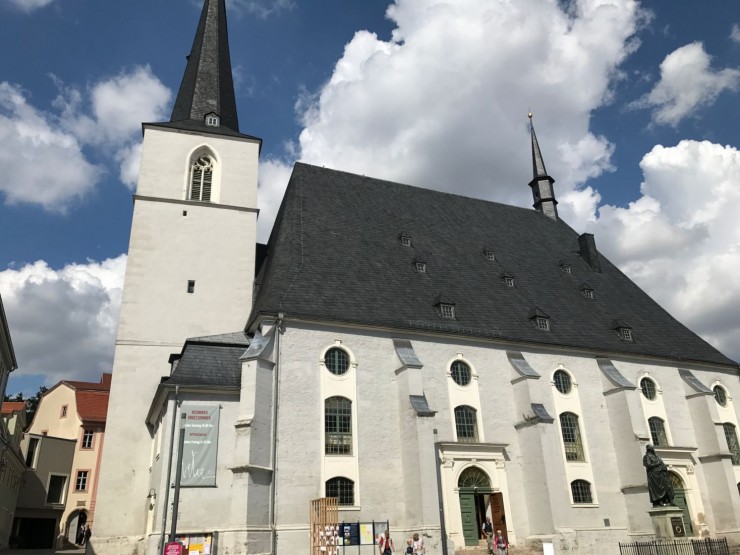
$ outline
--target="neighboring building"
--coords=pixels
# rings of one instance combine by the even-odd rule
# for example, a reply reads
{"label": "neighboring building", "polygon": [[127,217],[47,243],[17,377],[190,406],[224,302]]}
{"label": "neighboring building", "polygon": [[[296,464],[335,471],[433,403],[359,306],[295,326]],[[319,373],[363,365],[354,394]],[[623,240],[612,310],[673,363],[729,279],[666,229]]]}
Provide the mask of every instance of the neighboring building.
{"label": "neighboring building", "polygon": [[[0,405],[3,417],[0,423],[0,549],[7,547],[17,497],[19,473],[22,473],[22,462],[19,461],[17,451],[19,437],[16,435],[17,427],[17,415],[13,416],[12,408],[7,412],[3,402],[10,373],[17,369],[17,363],[2,299],[0,296]],[[12,428],[8,428],[8,420],[12,420]]]}
{"label": "neighboring building", "polygon": [[[24,534],[32,530],[41,530],[44,538],[48,538],[47,529],[51,518],[55,519],[54,537],[57,541],[56,546],[62,546],[66,542],[75,543],[80,526],[93,524],[100,462],[105,435],[106,416],[111,379],[111,374],[103,374],[100,382],[61,381],[44,393],[28,430],[24,453],[29,469],[27,473],[34,485],[22,487],[18,500],[18,521],[17,534],[26,546],[29,540]],[[45,485],[47,497],[42,502],[38,484]],[[60,486],[61,476],[65,477],[61,497],[55,492]],[[32,518],[37,520],[31,524],[22,522]]]}
{"label": "neighboring building", "polygon": [[114,367],[93,552],[157,554],[172,517],[169,460],[181,417],[175,403],[182,402],[188,430],[177,532],[200,552],[210,538],[218,553],[309,553],[309,501],[326,496],[339,498],[341,521],[388,521],[398,544],[415,530],[424,533],[429,553],[479,544],[480,522],[489,514],[517,548],[553,541],[558,553],[616,553],[619,541],[653,536],[642,454],[650,441],[668,465],[690,536],[722,535],[740,543],[740,450],[737,439],[740,384],[737,365],[671,317],[599,252],[592,234],[579,235],[558,217],[556,196],[532,127],[533,211],[301,164],[295,166],[266,249],[255,247],[258,140],[239,132],[231,79],[224,0],[206,0],[170,123],[145,124],[141,171],[137,188]]}
{"label": "neighboring building", "polygon": [[26,424],[26,403],[22,401],[7,401],[2,404],[0,426],[2,426],[1,432],[8,443],[4,444],[0,460],[0,549],[8,548],[20,484],[26,467],[21,452],[20,444]]}

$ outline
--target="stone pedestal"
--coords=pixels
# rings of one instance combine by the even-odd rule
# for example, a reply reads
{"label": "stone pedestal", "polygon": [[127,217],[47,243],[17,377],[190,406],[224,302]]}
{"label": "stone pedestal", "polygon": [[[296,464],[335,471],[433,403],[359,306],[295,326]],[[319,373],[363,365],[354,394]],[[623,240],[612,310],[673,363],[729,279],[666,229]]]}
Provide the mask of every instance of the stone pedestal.
{"label": "stone pedestal", "polygon": [[654,507],[648,511],[651,517],[657,539],[672,539],[686,537],[685,525],[683,521],[683,512],[679,507],[673,506],[662,506],[658,507]]}

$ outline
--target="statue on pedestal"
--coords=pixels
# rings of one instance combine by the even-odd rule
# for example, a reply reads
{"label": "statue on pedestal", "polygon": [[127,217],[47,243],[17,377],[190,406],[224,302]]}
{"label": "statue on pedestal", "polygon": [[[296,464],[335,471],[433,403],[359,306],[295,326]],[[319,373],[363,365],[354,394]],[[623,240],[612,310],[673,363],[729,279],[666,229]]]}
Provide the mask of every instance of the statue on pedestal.
{"label": "statue on pedestal", "polygon": [[646,469],[648,490],[651,502],[654,507],[665,506],[675,506],[674,501],[674,492],[667,468],[660,457],[655,453],[654,446],[649,444],[646,448],[646,453],[643,458],[643,464]]}

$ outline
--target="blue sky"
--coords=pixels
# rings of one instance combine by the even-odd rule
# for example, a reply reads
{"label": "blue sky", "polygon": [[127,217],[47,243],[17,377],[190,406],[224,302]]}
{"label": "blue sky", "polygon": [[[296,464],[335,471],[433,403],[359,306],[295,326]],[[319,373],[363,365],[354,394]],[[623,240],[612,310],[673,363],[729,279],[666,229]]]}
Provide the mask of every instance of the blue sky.
{"label": "blue sky", "polygon": [[[531,173],[526,114],[531,109],[548,171],[554,178],[562,216],[575,230],[595,233],[598,247],[681,321],[735,359],[740,359],[740,230],[735,221],[740,202],[739,110],[740,8],[735,0],[637,2],[630,0],[466,0],[447,4],[433,0],[361,1],[227,0],[232,57],[241,130],[264,139],[260,172],[260,239],[266,240],[293,162],[298,160],[481,198],[529,206]],[[51,385],[60,379],[95,379],[110,366],[128,237],[141,121],[168,119],[201,9],[199,1],[0,0],[2,24],[0,70],[0,232],[0,286],[19,363],[7,390],[32,392],[40,383]]]}

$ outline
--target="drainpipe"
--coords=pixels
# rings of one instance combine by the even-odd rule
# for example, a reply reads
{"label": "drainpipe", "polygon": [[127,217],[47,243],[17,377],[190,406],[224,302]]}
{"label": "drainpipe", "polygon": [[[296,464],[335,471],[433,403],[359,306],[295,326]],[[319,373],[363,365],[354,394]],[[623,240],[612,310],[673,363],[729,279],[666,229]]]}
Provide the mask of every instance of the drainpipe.
{"label": "drainpipe", "polygon": [[444,513],[444,506],[441,475],[441,454],[438,439],[438,433],[436,427],[433,431],[434,436],[435,458],[436,475],[438,499],[440,523],[440,527],[442,546],[442,555],[448,555],[447,537]]}
{"label": "drainpipe", "polygon": [[279,392],[280,346],[280,335],[284,317],[284,313],[280,312],[275,323],[275,362],[273,380],[273,403],[272,426],[272,441],[271,460],[272,478],[270,488],[270,508],[269,512],[270,518],[271,537],[272,547],[271,551],[273,555],[277,553],[276,508],[277,453],[277,429],[278,407]]}
{"label": "drainpipe", "polygon": [[175,429],[177,418],[177,409],[179,405],[178,398],[179,385],[176,385],[172,416],[170,449],[169,450],[167,475],[163,508],[162,527],[160,542],[160,552],[164,554],[165,544],[165,539],[169,498],[172,463],[175,439]]}

